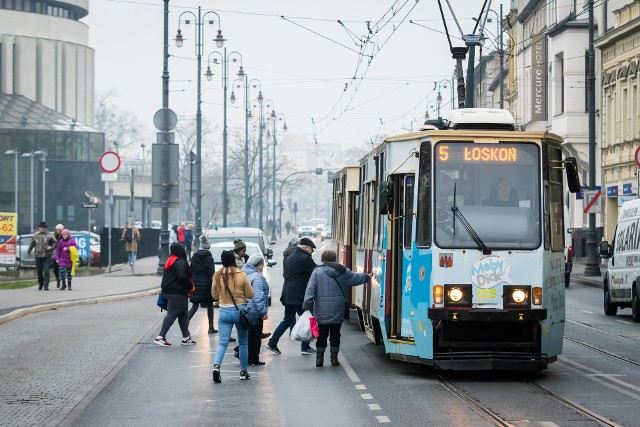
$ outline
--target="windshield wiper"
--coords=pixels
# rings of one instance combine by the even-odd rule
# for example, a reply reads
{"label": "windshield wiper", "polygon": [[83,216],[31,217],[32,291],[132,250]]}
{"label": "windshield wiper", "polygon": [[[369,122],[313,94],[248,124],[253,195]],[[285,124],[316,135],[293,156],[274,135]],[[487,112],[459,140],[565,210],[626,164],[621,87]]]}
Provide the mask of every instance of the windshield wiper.
{"label": "windshield wiper", "polygon": [[488,252],[488,248],[486,245],[478,235],[470,224],[459,209],[456,204],[456,183],[454,183],[454,189],[453,206],[450,208],[453,213],[453,233],[455,236],[455,220],[457,216],[463,226],[470,236],[478,246],[484,252]]}

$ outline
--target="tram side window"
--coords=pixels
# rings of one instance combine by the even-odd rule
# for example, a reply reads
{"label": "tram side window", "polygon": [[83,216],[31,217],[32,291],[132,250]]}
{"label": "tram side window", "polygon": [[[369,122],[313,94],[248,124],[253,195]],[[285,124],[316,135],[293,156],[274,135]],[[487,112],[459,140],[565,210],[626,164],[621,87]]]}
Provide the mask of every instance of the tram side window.
{"label": "tram side window", "polygon": [[429,247],[431,244],[431,211],[430,207],[431,203],[431,146],[430,142],[422,142],[420,149],[418,185],[417,209],[416,230],[416,245],[419,247]]}
{"label": "tram side window", "polygon": [[562,180],[562,175],[563,169],[558,167],[562,160],[562,154],[559,147],[552,146],[548,146],[548,156],[549,160],[546,164],[549,169],[549,216],[550,222],[549,227],[551,242],[551,251],[564,251],[564,212],[563,203]]}
{"label": "tram side window", "polygon": [[405,178],[405,196],[403,217],[404,231],[404,249],[411,249],[412,236],[413,224],[413,217],[414,179],[414,175],[410,175]]}

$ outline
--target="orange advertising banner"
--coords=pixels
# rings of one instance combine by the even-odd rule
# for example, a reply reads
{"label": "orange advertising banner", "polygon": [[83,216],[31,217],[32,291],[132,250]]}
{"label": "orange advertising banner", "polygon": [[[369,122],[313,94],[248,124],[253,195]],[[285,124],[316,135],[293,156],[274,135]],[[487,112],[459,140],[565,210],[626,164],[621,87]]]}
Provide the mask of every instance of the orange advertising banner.
{"label": "orange advertising banner", "polygon": [[17,214],[15,213],[0,212],[0,265],[14,265],[16,261],[17,219]]}

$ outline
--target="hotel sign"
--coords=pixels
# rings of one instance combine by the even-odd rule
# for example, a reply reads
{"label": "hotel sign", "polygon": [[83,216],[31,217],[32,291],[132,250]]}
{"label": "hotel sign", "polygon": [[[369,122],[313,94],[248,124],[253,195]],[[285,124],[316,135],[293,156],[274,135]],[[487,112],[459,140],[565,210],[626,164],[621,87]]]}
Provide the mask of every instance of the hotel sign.
{"label": "hotel sign", "polygon": [[546,121],[546,82],[547,82],[545,37],[544,33],[533,38],[533,42],[531,46],[531,53],[532,57],[531,61],[532,91],[531,97],[532,103],[532,121]]}

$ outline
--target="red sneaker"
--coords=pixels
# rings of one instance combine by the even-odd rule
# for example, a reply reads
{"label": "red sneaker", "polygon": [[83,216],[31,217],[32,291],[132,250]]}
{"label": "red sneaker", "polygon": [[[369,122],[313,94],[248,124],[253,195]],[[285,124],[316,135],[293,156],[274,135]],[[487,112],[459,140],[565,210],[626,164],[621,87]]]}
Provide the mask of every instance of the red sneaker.
{"label": "red sneaker", "polygon": [[154,339],[154,343],[160,346],[171,346],[171,344],[163,337],[159,336]]}

